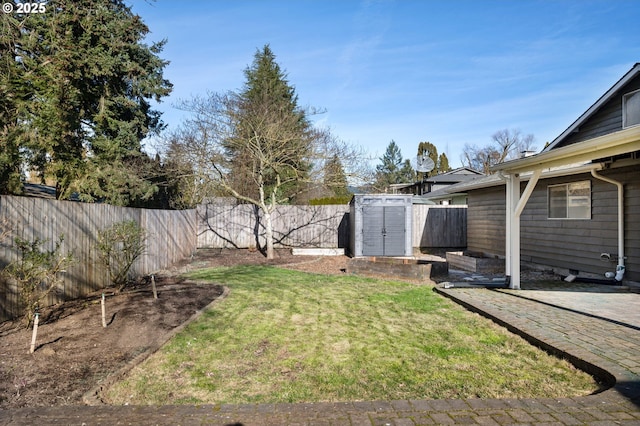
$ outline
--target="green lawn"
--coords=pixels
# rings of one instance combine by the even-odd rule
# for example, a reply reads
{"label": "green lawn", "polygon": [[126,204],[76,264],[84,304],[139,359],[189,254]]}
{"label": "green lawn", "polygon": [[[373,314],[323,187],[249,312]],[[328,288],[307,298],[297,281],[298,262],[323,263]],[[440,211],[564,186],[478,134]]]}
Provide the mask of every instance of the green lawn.
{"label": "green lawn", "polygon": [[434,292],[431,287],[352,276],[330,276],[305,273],[265,266],[239,266],[204,270],[191,274],[191,278],[227,285],[231,290],[230,295],[202,316],[107,392],[107,398],[114,404],[231,403],[419,399],[482,397],[557,397],[589,394],[598,388],[591,376],[577,370],[567,363],[546,354],[480,316],[470,313]]}

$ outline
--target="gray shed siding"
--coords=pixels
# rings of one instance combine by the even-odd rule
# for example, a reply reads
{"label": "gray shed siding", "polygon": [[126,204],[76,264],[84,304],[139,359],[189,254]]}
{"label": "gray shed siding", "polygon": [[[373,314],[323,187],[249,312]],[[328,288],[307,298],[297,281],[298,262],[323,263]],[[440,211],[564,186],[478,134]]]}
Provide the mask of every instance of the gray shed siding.
{"label": "gray shed siding", "polygon": [[558,147],[565,146],[622,130],[622,96],[627,93],[640,89],[640,75],[632,80],[626,85],[607,102],[589,119],[579,128],[577,132],[568,135],[565,139]]}
{"label": "gray shed siding", "polygon": [[[615,270],[616,263],[600,261],[600,253],[610,253],[614,260],[617,255],[617,191],[615,186],[594,178],[589,173],[572,176],[540,180],[521,215],[521,261],[547,266],[575,270],[599,275]],[[505,232],[505,187],[501,186],[489,189],[470,191],[468,213],[468,250],[504,256]],[[602,173],[625,184],[625,233],[626,279],[640,282],[640,168],[636,166]],[[592,194],[592,218],[588,220],[564,219],[547,219],[547,185],[567,183],[590,179]]]}

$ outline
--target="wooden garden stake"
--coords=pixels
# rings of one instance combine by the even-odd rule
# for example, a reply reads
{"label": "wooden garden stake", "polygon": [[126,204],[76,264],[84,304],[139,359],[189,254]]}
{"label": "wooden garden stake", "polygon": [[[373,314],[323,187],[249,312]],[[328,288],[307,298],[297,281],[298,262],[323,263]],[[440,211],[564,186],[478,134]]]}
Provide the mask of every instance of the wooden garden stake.
{"label": "wooden garden stake", "polygon": [[32,337],[30,349],[30,353],[34,353],[35,349],[36,340],[37,336],[37,332],[39,320],[39,313],[35,313]]}
{"label": "wooden garden stake", "polygon": [[102,293],[101,303],[102,319],[102,325],[105,329],[107,327],[106,320],[106,316],[105,299],[105,295],[106,294]]}
{"label": "wooden garden stake", "polygon": [[154,299],[158,299],[156,286],[155,279],[154,275],[151,275],[151,280],[153,295]]}

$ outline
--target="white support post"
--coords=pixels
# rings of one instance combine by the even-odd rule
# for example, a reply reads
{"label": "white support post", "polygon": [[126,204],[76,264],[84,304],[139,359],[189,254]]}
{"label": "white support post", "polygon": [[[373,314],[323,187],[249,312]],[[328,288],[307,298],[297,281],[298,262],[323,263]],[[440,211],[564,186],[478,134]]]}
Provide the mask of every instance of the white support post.
{"label": "white support post", "polygon": [[522,195],[520,193],[520,178],[518,174],[509,175],[506,184],[506,253],[505,272],[510,278],[510,289],[520,289],[520,247],[521,243],[520,234],[520,216],[541,175],[542,169],[535,169],[528,182]]}

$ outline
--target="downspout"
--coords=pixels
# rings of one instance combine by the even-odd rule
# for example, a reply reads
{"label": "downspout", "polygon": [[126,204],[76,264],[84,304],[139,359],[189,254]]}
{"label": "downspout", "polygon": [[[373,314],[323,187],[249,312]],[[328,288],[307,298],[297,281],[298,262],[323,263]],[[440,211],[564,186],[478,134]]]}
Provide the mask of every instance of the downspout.
{"label": "downspout", "polygon": [[618,192],[618,264],[616,268],[615,280],[619,282],[622,281],[625,270],[625,266],[624,261],[625,257],[624,252],[624,191],[623,184],[610,178],[602,176],[597,173],[596,169],[592,169],[591,173],[594,178],[604,181],[617,186]]}

